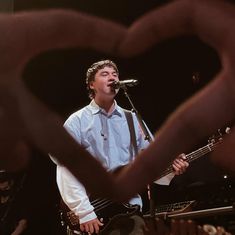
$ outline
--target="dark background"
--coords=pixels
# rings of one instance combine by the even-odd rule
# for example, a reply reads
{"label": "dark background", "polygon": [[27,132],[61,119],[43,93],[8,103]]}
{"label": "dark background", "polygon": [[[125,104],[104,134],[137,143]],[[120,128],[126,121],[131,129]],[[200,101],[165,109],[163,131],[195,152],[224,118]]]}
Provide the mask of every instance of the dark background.
{"label": "dark background", "polygon": [[[89,102],[85,86],[85,74],[88,67],[97,60],[109,58],[118,64],[121,80],[132,78],[139,79],[139,85],[127,90],[135,106],[149,127],[152,132],[156,132],[166,119],[176,108],[180,104],[208,83],[220,69],[220,63],[214,50],[192,36],[168,40],[157,45],[141,55],[130,59],[123,59],[114,57],[88,50],[81,50],[74,48],[63,50],[53,50],[42,54],[31,61],[25,69],[24,76],[25,81],[33,93],[65,119],[73,112]],[[154,0],[143,1],[125,0],[114,1],[102,0],[36,0],[32,1],[26,0],[14,0],[14,12],[29,10],[41,10],[51,8],[67,8],[85,12],[116,21],[129,26],[137,18],[155,7],[159,7],[170,1]],[[191,199],[192,189],[199,186],[204,188],[200,195],[204,194],[203,201],[209,201],[213,190],[217,191],[234,181],[231,175],[210,161],[209,155],[206,156],[192,163],[186,173],[174,179],[170,187],[162,189],[162,187],[154,189],[156,202],[161,203]],[[45,157],[43,161],[38,160],[37,168],[34,172],[34,179],[41,182],[40,187],[48,196],[53,188],[56,201],[57,193],[55,185],[55,168],[52,162]],[[131,108],[124,94],[120,91],[116,99],[120,105],[126,108]],[[45,171],[44,178],[35,172],[43,172],[45,161],[49,170]],[[195,143],[195,149],[207,144],[207,138],[201,143]],[[180,192],[178,197],[172,197],[172,192]],[[212,184],[209,195],[205,187]],[[51,188],[42,181],[51,182]],[[41,195],[38,200],[42,200]],[[228,178],[224,179],[225,174]]]}
{"label": "dark background", "polygon": [[[24,76],[26,82],[32,91],[64,118],[65,118],[74,111],[86,105],[89,101],[85,85],[85,74],[88,67],[97,60],[109,58],[116,62],[120,71],[120,79],[134,78],[139,80],[139,85],[127,90],[135,106],[153,133],[157,131],[158,129],[166,119],[176,108],[181,103],[210,81],[220,68],[220,63],[217,55],[214,50],[206,45],[195,37],[182,37],[172,39],[161,43],[153,47],[145,53],[130,59],[122,59],[114,57],[88,50],[81,50],[73,48],[64,50],[54,50],[43,54],[33,59],[26,69]],[[106,0],[98,1],[65,0],[49,1],[37,1],[15,0],[14,7],[15,11],[55,8],[68,8],[96,15],[119,22],[126,25],[130,25],[134,20],[155,7],[159,7],[168,2],[155,0],[147,1],[114,1],[110,2]],[[186,178],[193,176],[198,180],[205,177],[209,180],[214,180],[214,176],[217,172],[217,168],[206,158],[198,160],[194,167],[199,168],[189,174]],[[117,100],[124,108],[131,108],[128,101],[122,92],[118,93]],[[207,143],[207,139],[202,143],[195,143],[195,149]]]}

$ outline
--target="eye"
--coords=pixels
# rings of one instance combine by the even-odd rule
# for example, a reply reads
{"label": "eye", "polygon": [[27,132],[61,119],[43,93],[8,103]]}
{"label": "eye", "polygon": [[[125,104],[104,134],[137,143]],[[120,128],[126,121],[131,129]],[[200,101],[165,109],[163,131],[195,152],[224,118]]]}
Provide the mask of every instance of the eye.
{"label": "eye", "polygon": [[107,72],[103,72],[102,71],[101,76],[107,76],[109,74]]}

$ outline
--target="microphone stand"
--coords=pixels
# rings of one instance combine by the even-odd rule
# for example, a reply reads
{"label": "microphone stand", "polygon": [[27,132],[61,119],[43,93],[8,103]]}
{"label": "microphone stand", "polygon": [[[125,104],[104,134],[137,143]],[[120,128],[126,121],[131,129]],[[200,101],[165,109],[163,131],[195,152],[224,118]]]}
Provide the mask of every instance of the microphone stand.
{"label": "microphone stand", "polygon": [[[132,108],[132,112],[134,112],[135,113],[141,128],[145,136],[145,140],[146,140],[150,143],[152,140],[152,138],[141,116],[135,107],[127,91],[127,87],[126,85],[122,85],[124,86],[119,87],[123,89],[124,94],[127,98]],[[152,191],[152,186],[150,185],[148,185],[148,197],[150,205],[150,214],[151,218],[155,218],[155,204]]]}

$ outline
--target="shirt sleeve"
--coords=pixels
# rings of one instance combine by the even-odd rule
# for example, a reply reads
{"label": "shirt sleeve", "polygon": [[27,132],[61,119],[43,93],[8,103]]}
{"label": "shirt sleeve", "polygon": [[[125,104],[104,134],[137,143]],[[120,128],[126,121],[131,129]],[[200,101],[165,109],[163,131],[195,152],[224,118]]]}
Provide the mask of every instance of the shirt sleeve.
{"label": "shirt sleeve", "polygon": [[[70,209],[72,211],[79,217],[79,222],[84,223],[96,218],[97,217],[94,211],[94,207],[90,204],[89,198],[84,187],[73,175],[66,167],[57,164],[57,184],[62,198],[65,203]],[[80,122],[79,118],[75,115],[68,118],[64,124],[64,127],[73,138],[81,145],[81,139],[79,129],[80,131]]]}
{"label": "shirt sleeve", "polygon": [[57,165],[57,184],[62,198],[65,203],[70,209],[70,210],[74,212],[79,218],[80,223],[83,223],[91,220],[97,218],[97,217],[94,211],[94,207],[91,204],[88,197],[85,189],[82,184],[78,181],[66,167],[59,165]]}

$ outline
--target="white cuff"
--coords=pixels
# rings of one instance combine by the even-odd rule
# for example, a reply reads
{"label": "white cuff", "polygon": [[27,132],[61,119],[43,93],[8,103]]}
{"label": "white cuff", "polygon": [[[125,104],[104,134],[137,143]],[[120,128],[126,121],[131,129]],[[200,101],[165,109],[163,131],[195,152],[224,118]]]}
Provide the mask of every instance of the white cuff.
{"label": "white cuff", "polygon": [[94,213],[96,212],[92,212],[88,214],[81,218],[79,218],[79,220],[80,224],[84,223],[97,218],[96,214]]}

